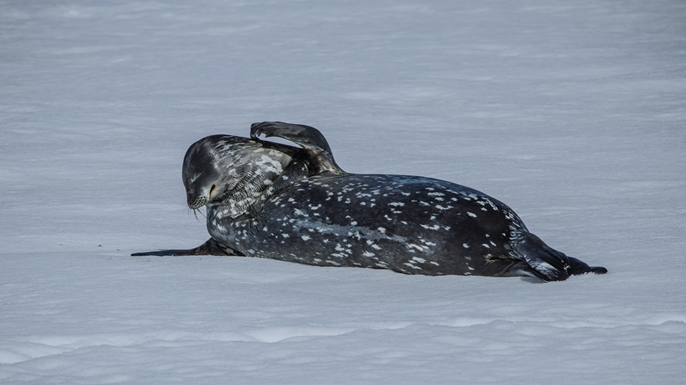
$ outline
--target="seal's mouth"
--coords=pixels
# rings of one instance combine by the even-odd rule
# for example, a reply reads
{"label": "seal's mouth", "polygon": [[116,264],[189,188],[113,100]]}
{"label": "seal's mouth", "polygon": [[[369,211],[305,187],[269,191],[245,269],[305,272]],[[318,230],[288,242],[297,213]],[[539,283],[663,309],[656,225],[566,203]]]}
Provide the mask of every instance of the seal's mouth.
{"label": "seal's mouth", "polygon": [[204,197],[199,197],[193,200],[188,199],[187,203],[189,208],[195,210],[203,206],[208,202],[207,198],[203,196]]}
{"label": "seal's mouth", "polygon": [[203,193],[200,197],[195,197],[196,194],[188,193],[187,198],[187,203],[189,208],[195,210],[205,205],[214,198],[216,194],[218,189],[216,184],[212,184],[207,194]]}

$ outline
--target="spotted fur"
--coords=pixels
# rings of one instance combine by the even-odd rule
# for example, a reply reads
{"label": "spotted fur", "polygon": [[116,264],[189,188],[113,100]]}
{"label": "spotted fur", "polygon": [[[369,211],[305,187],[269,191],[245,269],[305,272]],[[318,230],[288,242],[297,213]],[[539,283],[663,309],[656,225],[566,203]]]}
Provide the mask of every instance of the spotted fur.
{"label": "spotted fur", "polygon": [[[551,248],[529,232],[520,218],[505,204],[479,191],[446,181],[415,176],[350,174],[337,167],[326,139],[313,127],[276,122],[265,122],[253,125],[251,132],[252,139],[221,135],[204,138],[190,147],[184,160],[183,177],[189,207],[194,209],[206,204],[208,230],[212,238],[199,248],[188,250],[166,250],[135,255],[160,255],[207,254],[251,256],[315,265],[378,268],[409,274],[441,275],[518,276],[537,277],[544,281],[563,280],[574,274],[607,272],[603,267],[592,267]],[[300,145],[302,149],[259,140],[259,135],[283,137]]]}

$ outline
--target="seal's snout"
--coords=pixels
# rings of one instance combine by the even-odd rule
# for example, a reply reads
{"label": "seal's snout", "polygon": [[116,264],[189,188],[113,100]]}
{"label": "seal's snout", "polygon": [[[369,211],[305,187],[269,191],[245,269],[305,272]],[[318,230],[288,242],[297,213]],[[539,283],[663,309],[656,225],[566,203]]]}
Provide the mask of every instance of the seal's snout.
{"label": "seal's snout", "polygon": [[207,203],[208,199],[206,197],[202,196],[194,198],[188,197],[187,203],[189,208],[194,210],[199,208],[203,206]]}
{"label": "seal's snout", "polygon": [[205,205],[221,194],[218,187],[216,183],[214,183],[208,188],[203,188],[200,186],[192,185],[187,191],[187,203],[190,209],[197,209]]}

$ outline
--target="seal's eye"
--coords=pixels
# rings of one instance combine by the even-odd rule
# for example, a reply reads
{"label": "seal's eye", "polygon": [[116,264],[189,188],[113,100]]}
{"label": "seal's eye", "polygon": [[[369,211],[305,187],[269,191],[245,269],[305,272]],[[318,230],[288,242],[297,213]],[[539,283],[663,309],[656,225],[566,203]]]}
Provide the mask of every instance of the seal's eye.
{"label": "seal's eye", "polygon": [[209,192],[209,199],[211,199],[214,191],[215,191],[216,187],[216,184],[213,184],[211,187],[210,191]]}

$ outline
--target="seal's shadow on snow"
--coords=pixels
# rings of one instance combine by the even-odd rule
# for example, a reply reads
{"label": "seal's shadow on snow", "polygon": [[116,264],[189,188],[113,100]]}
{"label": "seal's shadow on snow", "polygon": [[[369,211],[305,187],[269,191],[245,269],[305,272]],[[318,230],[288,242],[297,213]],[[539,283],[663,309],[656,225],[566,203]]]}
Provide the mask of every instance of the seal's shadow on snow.
{"label": "seal's shadow on snow", "polygon": [[520,280],[528,283],[535,284],[542,284],[546,283],[546,282],[534,277],[520,277]]}

